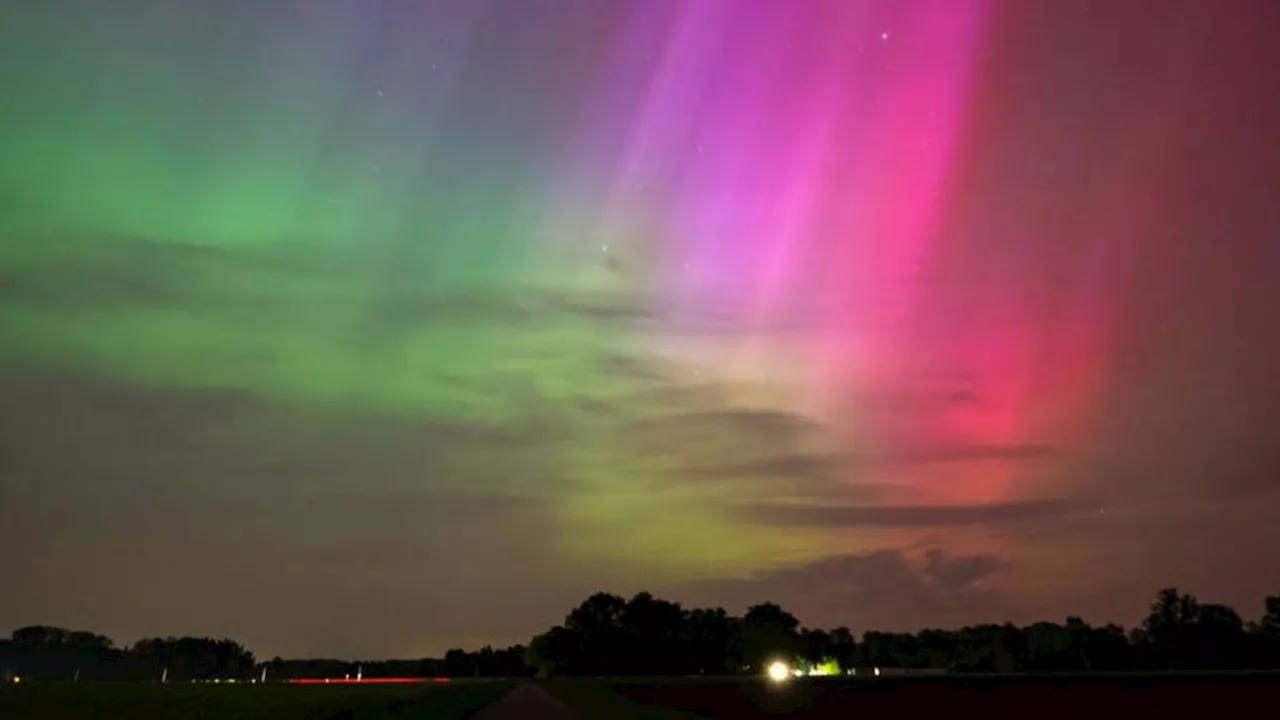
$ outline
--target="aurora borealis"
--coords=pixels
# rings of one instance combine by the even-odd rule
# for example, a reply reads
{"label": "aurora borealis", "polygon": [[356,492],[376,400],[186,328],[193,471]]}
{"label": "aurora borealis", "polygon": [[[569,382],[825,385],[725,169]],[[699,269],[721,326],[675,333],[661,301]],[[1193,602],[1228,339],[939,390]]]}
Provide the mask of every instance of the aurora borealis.
{"label": "aurora borealis", "polygon": [[26,580],[0,596],[0,621],[92,627],[121,637],[187,632],[234,636],[273,654],[405,657],[528,639],[588,590],[651,590],[679,600],[741,606],[773,598],[815,625],[892,628],[1089,613],[1128,622],[1154,587],[1177,584],[1224,603],[1275,592],[1279,464],[1273,445],[1280,324],[1276,306],[1279,95],[1272,74],[1280,13],[1266,0],[1060,0],[261,0],[55,0],[0,5],[0,523],[0,576]]}

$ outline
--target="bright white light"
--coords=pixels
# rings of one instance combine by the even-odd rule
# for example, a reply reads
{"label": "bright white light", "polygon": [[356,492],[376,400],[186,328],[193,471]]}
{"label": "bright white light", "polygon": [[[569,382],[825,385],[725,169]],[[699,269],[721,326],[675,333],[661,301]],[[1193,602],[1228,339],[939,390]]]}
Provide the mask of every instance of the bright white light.
{"label": "bright white light", "polygon": [[877,666],[876,668],[875,666],[874,671],[875,676],[879,676],[880,674],[880,670]]}
{"label": "bright white light", "polygon": [[767,670],[769,678],[776,682],[782,682],[788,679],[791,673],[786,663],[779,661],[770,664]]}

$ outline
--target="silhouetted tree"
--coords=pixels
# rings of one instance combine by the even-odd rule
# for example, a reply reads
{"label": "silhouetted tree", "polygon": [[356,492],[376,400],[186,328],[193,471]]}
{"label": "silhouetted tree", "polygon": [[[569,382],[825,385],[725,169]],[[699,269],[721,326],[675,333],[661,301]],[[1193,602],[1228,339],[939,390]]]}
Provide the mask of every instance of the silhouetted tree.
{"label": "silhouetted tree", "polygon": [[1025,641],[1020,631],[1012,625],[983,624],[963,628],[959,631],[957,645],[950,667],[955,670],[963,672],[1007,672],[1017,669],[1024,658]]}
{"label": "silhouetted tree", "polygon": [[1280,637],[1280,596],[1267,596],[1264,601],[1264,614],[1259,623],[1260,628],[1262,633],[1274,637]]}
{"label": "silhouetted tree", "polygon": [[855,667],[857,651],[857,644],[853,635],[849,628],[842,626],[832,630],[829,636],[830,648],[832,655],[842,670],[847,671]]}
{"label": "silhouetted tree", "polygon": [[798,634],[799,620],[774,603],[764,603],[750,607],[742,620],[743,664],[757,671],[775,657],[792,661],[801,654],[800,638]]}
{"label": "silhouetted tree", "polygon": [[1256,664],[1243,621],[1233,609],[1219,604],[1201,604],[1192,595],[1179,593],[1176,588],[1167,588],[1160,591],[1140,629],[1131,637],[1140,665],[1176,669],[1233,668]]}
{"label": "silhouetted tree", "polygon": [[216,679],[249,678],[256,666],[253,654],[237,642],[227,639],[216,640],[209,638],[182,637],[144,639],[137,642],[131,650],[134,654],[149,661],[156,672],[161,675],[168,669],[167,676],[173,680],[190,679],[206,680]]}
{"label": "silhouetted tree", "polygon": [[573,674],[587,670],[579,661],[580,653],[580,643],[578,633],[563,626],[556,626],[531,640],[524,654],[526,663],[534,669],[538,676],[545,677],[558,674],[565,675]]}
{"label": "silhouetted tree", "polygon": [[681,646],[685,614],[679,604],[657,599],[647,592],[641,592],[634,596],[621,610],[619,622],[623,638],[617,660],[617,671],[632,674],[651,674],[658,675],[672,671],[674,665],[685,665],[677,671],[694,672]]}
{"label": "silhouetted tree", "polygon": [[810,666],[816,666],[833,657],[832,642],[830,634],[822,629],[805,629],[799,631],[799,656]]}
{"label": "silhouetted tree", "polygon": [[1193,621],[1199,605],[1193,597],[1179,593],[1176,588],[1165,588],[1159,592],[1140,628],[1131,633],[1131,642],[1143,655],[1145,661],[1162,661],[1170,667],[1181,668],[1185,662],[1187,631]]}
{"label": "silhouetted tree", "polygon": [[1238,669],[1250,665],[1248,654],[1248,643],[1243,620],[1232,608],[1219,604],[1201,604],[1190,632],[1188,651],[1193,655],[1188,665],[1193,668]]}
{"label": "silhouetted tree", "polygon": [[1046,671],[1064,671],[1085,669],[1086,663],[1080,634],[1066,626],[1048,622],[1038,622],[1026,628],[1027,656],[1027,669]]}
{"label": "silhouetted tree", "polygon": [[926,629],[917,634],[917,666],[930,669],[945,669],[949,666],[955,653],[957,643],[955,634],[944,630],[936,629]]}
{"label": "silhouetted tree", "polygon": [[459,648],[455,648],[447,651],[444,657],[444,671],[446,675],[455,677],[464,676],[473,676],[478,675],[478,670],[475,666],[472,660],[465,651]]}
{"label": "silhouetted tree", "polygon": [[35,679],[71,680],[82,670],[88,679],[126,679],[137,670],[131,658],[116,650],[111,639],[103,635],[85,631],[74,631],[52,626],[28,626],[12,631],[10,641],[0,643],[0,671],[6,670]]}
{"label": "silhouetted tree", "polygon": [[1097,629],[1085,625],[1083,629],[1084,637],[1081,650],[1083,670],[1125,670],[1134,668],[1134,653],[1124,630],[1121,626],[1111,623]]}
{"label": "silhouetted tree", "polygon": [[104,635],[94,633],[85,631],[71,631],[66,637],[66,644],[73,647],[87,649],[107,650],[112,648],[114,644],[112,640]]}
{"label": "silhouetted tree", "polygon": [[58,645],[64,645],[71,632],[62,628],[47,626],[28,626],[11,631],[11,639],[16,645],[26,647]]}
{"label": "silhouetted tree", "polygon": [[578,640],[576,649],[579,655],[571,665],[580,663],[583,668],[593,668],[598,674],[614,674],[621,671],[623,659],[621,655],[625,646],[622,618],[627,602],[619,596],[606,593],[598,593],[589,597],[567,615],[564,627],[573,632]]}
{"label": "silhouetted tree", "polygon": [[690,610],[685,617],[684,646],[689,662],[689,673],[709,675],[730,674],[741,671],[741,641],[739,629],[734,621],[723,608],[703,609]]}

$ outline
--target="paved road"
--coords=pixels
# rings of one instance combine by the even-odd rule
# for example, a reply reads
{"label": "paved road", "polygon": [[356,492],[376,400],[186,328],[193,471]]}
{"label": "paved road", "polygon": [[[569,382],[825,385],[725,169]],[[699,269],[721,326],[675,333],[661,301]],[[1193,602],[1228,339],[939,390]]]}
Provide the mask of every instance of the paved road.
{"label": "paved road", "polygon": [[473,720],[578,720],[577,716],[557,700],[532,683],[523,683],[473,716]]}

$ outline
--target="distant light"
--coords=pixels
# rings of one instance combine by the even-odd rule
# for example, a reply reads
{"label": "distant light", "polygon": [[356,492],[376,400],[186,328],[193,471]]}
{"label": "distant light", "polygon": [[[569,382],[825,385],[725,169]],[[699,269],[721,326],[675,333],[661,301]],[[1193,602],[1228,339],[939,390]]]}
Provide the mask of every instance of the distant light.
{"label": "distant light", "polygon": [[22,677],[14,675],[16,676],[13,676],[12,681],[14,683],[19,683],[21,682],[21,678]]}
{"label": "distant light", "polygon": [[371,678],[358,680],[354,678],[297,678],[287,679],[281,681],[292,684],[360,684],[364,685],[375,684],[413,684],[430,682],[443,683],[449,683],[449,678],[398,677],[397,677],[391,678]]}
{"label": "distant light", "polygon": [[889,37],[889,33],[887,32],[882,32],[881,37],[882,40],[887,40]]}
{"label": "distant light", "polygon": [[787,680],[791,673],[786,663],[779,661],[770,664],[767,670],[769,678],[775,682],[782,682]]}
{"label": "distant light", "polygon": [[828,676],[840,674],[840,670],[837,662],[833,660],[826,660],[816,664],[811,668],[808,674],[811,676]]}
{"label": "distant light", "polygon": [[881,673],[879,668],[875,666],[874,671],[874,675],[878,677]]}

